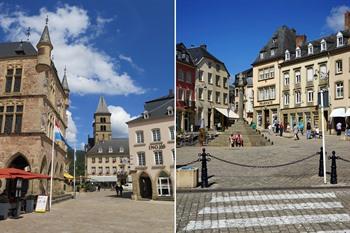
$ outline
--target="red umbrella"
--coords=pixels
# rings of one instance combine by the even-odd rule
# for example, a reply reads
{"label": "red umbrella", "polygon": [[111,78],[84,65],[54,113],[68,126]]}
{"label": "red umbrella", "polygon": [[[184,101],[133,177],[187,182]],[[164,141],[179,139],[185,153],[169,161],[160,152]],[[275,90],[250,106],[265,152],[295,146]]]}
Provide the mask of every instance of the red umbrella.
{"label": "red umbrella", "polygon": [[51,177],[43,174],[41,174],[28,172],[20,169],[12,168],[3,168],[1,169],[0,170],[0,178],[8,178],[12,179],[16,178],[29,179],[48,179]]}

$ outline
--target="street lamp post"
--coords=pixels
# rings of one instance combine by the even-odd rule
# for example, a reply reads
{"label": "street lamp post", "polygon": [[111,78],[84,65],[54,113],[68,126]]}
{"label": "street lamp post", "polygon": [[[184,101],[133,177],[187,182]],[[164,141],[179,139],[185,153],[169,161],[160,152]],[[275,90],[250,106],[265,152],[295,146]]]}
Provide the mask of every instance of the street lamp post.
{"label": "street lamp post", "polygon": [[[327,93],[328,95],[328,90],[326,93],[324,89],[321,89],[320,92],[320,96],[321,114],[322,140],[322,145],[323,151],[322,149],[323,157],[323,167],[324,175],[323,173],[324,179],[324,184],[328,183],[327,182],[326,175],[326,157],[325,138],[325,131],[324,112],[324,107],[325,103],[324,98],[324,94]],[[329,78],[329,72],[326,73],[319,71],[316,70],[314,77],[315,81],[318,77],[316,73],[318,72],[320,77],[323,77],[327,79]]]}

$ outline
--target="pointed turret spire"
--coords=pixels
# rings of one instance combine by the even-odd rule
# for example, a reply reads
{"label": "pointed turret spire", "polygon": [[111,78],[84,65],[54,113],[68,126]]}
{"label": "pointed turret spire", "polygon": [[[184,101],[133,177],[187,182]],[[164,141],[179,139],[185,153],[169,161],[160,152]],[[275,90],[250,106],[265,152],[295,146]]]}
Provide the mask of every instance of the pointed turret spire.
{"label": "pointed turret spire", "polygon": [[99,103],[97,109],[95,113],[110,113],[107,107],[107,105],[105,100],[103,96],[100,96]]}
{"label": "pointed turret spire", "polygon": [[43,44],[48,45],[52,48],[51,49],[53,48],[50,38],[48,26],[48,15],[46,18],[46,24],[43,31],[40,39],[37,45],[37,48],[41,45]]}
{"label": "pointed turret spire", "polygon": [[64,91],[69,93],[70,92],[67,79],[66,72],[66,66],[64,69],[64,75],[62,80],[62,84]]}

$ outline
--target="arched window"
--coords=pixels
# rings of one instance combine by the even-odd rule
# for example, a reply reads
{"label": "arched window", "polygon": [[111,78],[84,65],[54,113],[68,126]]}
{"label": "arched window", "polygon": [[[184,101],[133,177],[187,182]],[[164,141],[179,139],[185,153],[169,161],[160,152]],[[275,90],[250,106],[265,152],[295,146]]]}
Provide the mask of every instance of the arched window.
{"label": "arched window", "polygon": [[289,50],[286,50],[285,53],[285,59],[286,61],[290,60],[290,54]]}
{"label": "arched window", "polygon": [[313,46],[310,42],[308,45],[308,55],[314,54],[313,53]]}
{"label": "arched window", "polygon": [[328,50],[327,49],[327,44],[325,40],[323,38],[321,41],[321,52],[324,51]]}
{"label": "arched window", "polygon": [[301,56],[301,51],[300,47],[297,47],[296,50],[296,58],[302,57]]}

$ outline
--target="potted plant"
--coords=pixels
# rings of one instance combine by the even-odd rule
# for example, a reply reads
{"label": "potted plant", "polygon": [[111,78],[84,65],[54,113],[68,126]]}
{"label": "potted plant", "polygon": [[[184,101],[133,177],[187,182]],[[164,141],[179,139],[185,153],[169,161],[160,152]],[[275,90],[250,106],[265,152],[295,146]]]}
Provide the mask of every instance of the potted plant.
{"label": "potted plant", "polygon": [[25,199],[26,203],[25,201],[25,212],[28,213],[32,213],[34,210],[34,205],[36,197],[35,195],[27,195]]}
{"label": "potted plant", "polygon": [[8,214],[10,207],[9,200],[7,196],[3,194],[4,195],[0,195],[0,220],[4,220],[8,218]]}

